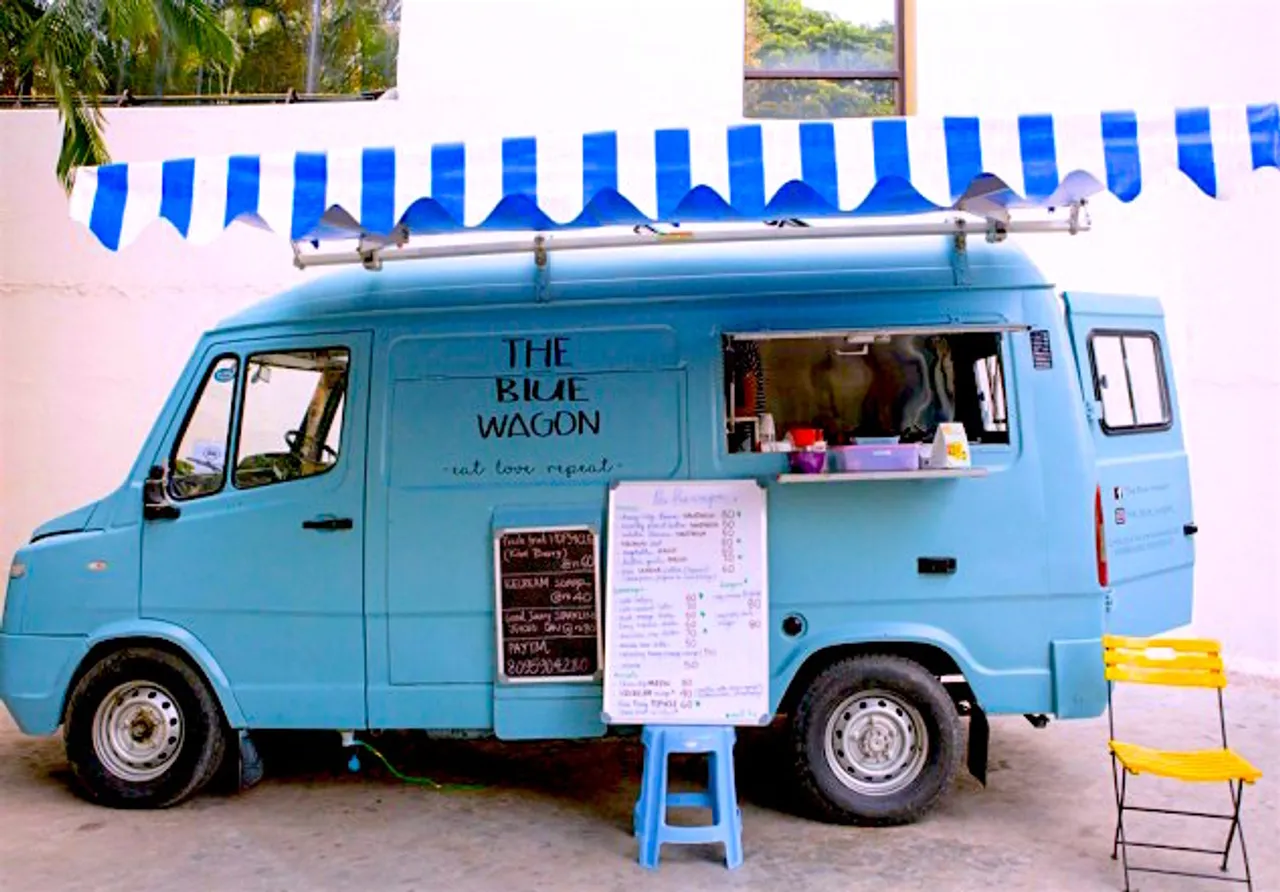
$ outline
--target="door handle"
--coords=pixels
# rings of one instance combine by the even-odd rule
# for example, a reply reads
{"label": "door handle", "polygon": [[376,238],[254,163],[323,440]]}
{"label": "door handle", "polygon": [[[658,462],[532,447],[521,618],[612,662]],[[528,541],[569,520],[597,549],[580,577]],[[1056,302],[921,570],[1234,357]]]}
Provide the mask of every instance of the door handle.
{"label": "door handle", "polygon": [[918,573],[924,575],[934,574],[939,575],[946,575],[955,574],[957,567],[956,557],[918,557]]}
{"label": "door handle", "polygon": [[165,502],[156,504],[145,504],[143,508],[144,519],[149,520],[174,520],[181,516],[181,511],[179,507],[170,503]]}
{"label": "door handle", "polygon": [[314,530],[349,530],[353,528],[354,524],[352,518],[337,518],[329,517],[303,521],[302,524],[303,529]]}
{"label": "door handle", "polygon": [[1189,536],[1193,536],[1197,534],[1199,530],[1197,525],[1193,523],[1188,523],[1183,526],[1184,535]]}

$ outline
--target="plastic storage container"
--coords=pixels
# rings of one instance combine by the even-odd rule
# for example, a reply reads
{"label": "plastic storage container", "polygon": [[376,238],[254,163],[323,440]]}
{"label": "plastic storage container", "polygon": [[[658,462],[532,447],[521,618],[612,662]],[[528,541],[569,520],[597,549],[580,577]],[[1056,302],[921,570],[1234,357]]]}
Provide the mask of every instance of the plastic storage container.
{"label": "plastic storage container", "polygon": [[827,459],[826,453],[822,451],[794,451],[789,454],[789,463],[793,473],[810,474],[822,473],[825,467]]}
{"label": "plastic storage container", "polygon": [[918,445],[914,444],[876,444],[872,445],[852,445],[835,447],[831,449],[836,470],[844,472],[893,471],[909,471],[918,470],[920,465]]}
{"label": "plastic storage container", "polygon": [[803,449],[815,445],[823,432],[815,428],[806,428],[798,427],[796,428],[791,428],[789,432],[795,447]]}

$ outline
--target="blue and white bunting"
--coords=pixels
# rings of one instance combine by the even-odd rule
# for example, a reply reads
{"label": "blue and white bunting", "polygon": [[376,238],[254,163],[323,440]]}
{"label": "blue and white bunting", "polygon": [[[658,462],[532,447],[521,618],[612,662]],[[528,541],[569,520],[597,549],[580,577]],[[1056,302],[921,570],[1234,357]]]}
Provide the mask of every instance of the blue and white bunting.
{"label": "blue and white bunting", "polygon": [[1105,191],[1128,203],[1159,177],[1178,170],[1209,197],[1225,197],[1258,168],[1280,168],[1280,104],[1187,108],[1157,114],[1114,110],[1090,115],[1027,115],[1005,118],[954,117],[745,122],[727,127],[537,135],[485,141],[262,155],[213,156],[108,165],[77,170],[70,213],[112,251],[127,245],[154,221],[165,219],[185,238],[203,244],[238,220],[266,227],[292,240],[347,239],[364,235],[457,233],[464,230],[547,231],[626,225],[905,215],[952,209],[1057,208]]}

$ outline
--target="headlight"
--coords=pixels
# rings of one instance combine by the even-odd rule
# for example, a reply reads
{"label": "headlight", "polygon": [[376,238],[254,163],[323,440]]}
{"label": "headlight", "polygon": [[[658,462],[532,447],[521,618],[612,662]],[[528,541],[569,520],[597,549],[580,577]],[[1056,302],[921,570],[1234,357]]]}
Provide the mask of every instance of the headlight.
{"label": "headlight", "polygon": [[19,579],[25,576],[27,571],[27,566],[16,558],[12,563],[9,572],[9,579],[14,580]]}

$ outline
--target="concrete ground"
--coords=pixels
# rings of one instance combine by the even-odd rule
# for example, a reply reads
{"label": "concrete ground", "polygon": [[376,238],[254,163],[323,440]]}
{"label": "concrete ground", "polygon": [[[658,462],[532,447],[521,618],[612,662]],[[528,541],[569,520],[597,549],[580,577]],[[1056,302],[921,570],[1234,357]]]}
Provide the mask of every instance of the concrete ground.
{"label": "concrete ground", "polygon": [[[1119,866],[1109,858],[1114,813],[1104,720],[1061,722],[1038,731],[1018,717],[993,722],[989,788],[964,775],[938,809],[917,826],[876,830],[828,826],[790,814],[768,733],[744,736],[739,745],[739,784],[744,816],[745,865],[730,874],[712,848],[667,846],[656,874],[639,869],[628,827],[640,769],[635,741],[518,745],[387,736],[375,743],[403,770],[441,780],[484,783],[483,789],[441,791],[405,784],[368,763],[360,775],[349,774],[332,735],[275,735],[262,741],[269,775],[256,789],[237,795],[209,794],[165,812],[115,812],[83,803],[70,792],[60,738],[24,738],[0,709],[0,889],[53,890],[446,890],[758,889],[763,890],[1113,890],[1123,888]],[[1258,890],[1280,890],[1280,682],[1239,678],[1227,692],[1231,742],[1268,775],[1245,793],[1245,826]],[[1123,690],[1119,713],[1136,740],[1214,746],[1217,719],[1206,691]],[[1228,804],[1224,786],[1190,787],[1144,778],[1135,786],[1144,801],[1219,810]],[[1150,816],[1130,836],[1211,846],[1221,838],[1219,825]],[[1137,884],[1146,892],[1232,887],[1152,875]],[[1163,866],[1214,865],[1171,852],[1143,855]]]}

